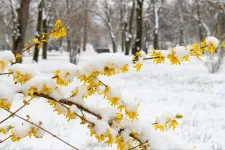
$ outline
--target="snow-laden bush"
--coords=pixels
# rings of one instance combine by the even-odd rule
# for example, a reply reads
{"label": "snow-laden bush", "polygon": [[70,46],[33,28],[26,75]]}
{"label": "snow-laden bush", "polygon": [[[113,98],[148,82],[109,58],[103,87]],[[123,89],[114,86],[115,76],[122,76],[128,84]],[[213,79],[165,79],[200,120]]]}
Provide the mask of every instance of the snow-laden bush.
{"label": "snow-laden bush", "polygon": [[[204,49],[210,53],[214,53],[218,45],[219,41],[213,37],[208,37],[205,41],[200,43],[189,46],[180,46],[167,50],[156,50],[148,57],[142,50],[134,56],[133,60],[121,54],[101,54],[94,57],[81,66],[71,64],[55,70],[51,77],[41,74],[38,70],[27,65],[15,63],[21,58],[21,53],[15,56],[9,51],[5,51],[0,54],[0,71],[1,75],[8,75],[13,82],[10,84],[0,83],[0,108],[10,113],[10,116],[1,121],[0,132],[7,137],[0,141],[1,143],[11,138],[13,142],[19,141],[28,136],[33,136],[37,138],[42,138],[46,132],[74,149],[78,149],[49,131],[45,129],[43,122],[33,119],[28,114],[25,118],[15,114],[27,105],[33,101],[30,101],[36,97],[44,98],[58,115],[64,115],[69,121],[72,119],[80,119],[80,124],[86,124],[90,131],[90,136],[94,136],[99,142],[104,142],[109,146],[116,145],[119,150],[130,149],[189,149],[192,147],[182,147],[182,145],[177,145],[176,141],[162,133],[170,130],[174,130],[178,125],[178,121],[183,115],[166,112],[155,118],[155,122],[150,124],[144,120],[138,120],[138,113],[139,103],[132,99],[132,97],[122,95],[120,89],[107,85],[99,79],[99,76],[112,76],[118,74],[125,73],[132,69],[140,71],[144,61],[151,60],[157,64],[160,64],[167,60],[176,65],[180,64],[184,61],[189,61],[189,56],[194,56],[200,59]],[[50,36],[56,39],[66,35],[66,31],[60,21],[58,20],[52,31],[48,34],[43,34],[44,39],[34,39],[32,45],[28,45],[22,53],[29,50],[33,46],[37,44],[39,45],[43,42],[48,42],[47,38]],[[94,94],[102,95],[111,107],[101,108],[95,108],[87,104],[88,98]],[[14,96],[18,93],[23,94],[24,100],[24,105],[20,107],[14,113],[10,109],[14,101]],[[3,122],[14,116],[24,121],[20,126],[7,125]],[[68,86],[72,83],[74,79],[78,79],[82,84],[78,86]],[[68,91],[68,87],[71,89]],[[62,89],[67,88],[67,90]]]}

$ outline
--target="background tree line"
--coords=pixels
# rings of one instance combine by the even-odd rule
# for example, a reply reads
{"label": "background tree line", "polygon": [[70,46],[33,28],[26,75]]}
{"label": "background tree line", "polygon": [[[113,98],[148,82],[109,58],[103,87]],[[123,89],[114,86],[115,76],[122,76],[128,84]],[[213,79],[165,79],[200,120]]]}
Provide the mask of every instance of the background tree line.
{"label": "background tree line", "polygon": [[42,32],[49,32],[53,25],[56,19],[61,19],[66,25],[68,34],[67,37],[59,41],[50,40],[49,42],[42,45],[42,54],[36,46],[34,49],[33,60],[38,62],[38,56],[41,55],[43,59],[47,59],[47,50],[57,49],[62,49],[75,54],[81,50],[86,52],[88,43],[92,45],[96,48],[101,47],[106,47],[111,48],[112,52],[123,51],[126,55],[135,53],[140,50],[148,51],[149,48],[162,49],[166,49],[172,46],[179,45],[185,45],[198,42],[203,41],[206,36],[215,36],[224,42],[225,34],[225,3],[220,0],[67,0],[63,1],[59,0],[41,0],[37,1],[31,0],[0,0],[0,30],[2,34],[0,34],[0,49],[11,49],[15,53],[21,51],[25,43],[28,43],[28,39],[36,38],[40,38]]}

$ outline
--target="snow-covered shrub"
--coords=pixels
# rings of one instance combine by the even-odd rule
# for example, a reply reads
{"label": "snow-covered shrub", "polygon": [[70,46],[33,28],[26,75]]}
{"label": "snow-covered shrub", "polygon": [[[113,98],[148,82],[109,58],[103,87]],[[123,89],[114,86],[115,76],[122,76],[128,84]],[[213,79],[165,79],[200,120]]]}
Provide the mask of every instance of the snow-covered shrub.
{"label": "snow-covered shrub", "polygon": [[[10,139],[15,142],[19,141],[27,136],[31,137],[42,138],[46,132],[76,150],[77,148],[66,142],[44,128],[44,123],[35,120],[28,115],[24,118],[16,114],[20,110],[27,105],[36,97],[40,97],[44,98],[58,115],[64,115],[69,121],[72,119],[80,119],[80,124],[86,124],[90,131],[90,135],[96,138],[100,142],[104,142],[109,146],[115,145],[119,150],[134,149],[189,149],[192,147],[183,147],[175,143],[177,142],[162,133],[175,129],[178,125],[178,121],[183,115],[166,112],[160,116],[155,118],[155,122],[150,124],[144,120],[138,120],[138,113],[139,103],[133,100],[131,97],[122,95],[120,89],[107,85],[99,79],[99,76],[113,76],[117,74],[125,73],[132,69],[140,71],[143,65],[143,61],[149,60],[153,60],[156,64],[160,64],[167,60],[176,65],[180,64],[184,61],[189,61],[190,55],[199,58],[205,50],[213,54],[218,46],[217,39],[211,37],[200,43],[184,47],[178,46],[167,51],[161,50],[156,50],[148,57],[142,50],[134,56],[133,60],[121,54],[100,54],[94,57],[81,66],[71,64],[55,70],[51,77],[43,75],[34,68],[21,64],[17,64],[15,60],[20,58],[21,54],[19,54],[15,57],[10,51],[6,51],[0,54],[0,59],[1,75],[8,75],[13,81],[9,88],[1,83],[2,90],[0,90],[0,108],[10,113],[10,116],[1,121],[0,132],[7,136],[3,141]],[[86,103],[89,97],[94,94],[101,95],[108,103],[110,107],[100,108],[94,108]],[[59,20],[51,32],[47,36],[52,36],[55,40],[66,35],[65,29]],[[15,113],[10,109],[14,101],[13,96],[18,93],[23,94],[24,100],[24,105],[19,108]],[[19,126],[7,125],[2,125],[5,121],[14,116],[25,122]],[[69,91],[68,88],[74,79],[78,79],[82,84],[77,86],[70,86]],[[38,41],[35,38],[33,45],[40,44],[45,41]],[[27,46],[23,52],[28,50],[33,46]],[[62,89],[67,88],[67,90]]]}

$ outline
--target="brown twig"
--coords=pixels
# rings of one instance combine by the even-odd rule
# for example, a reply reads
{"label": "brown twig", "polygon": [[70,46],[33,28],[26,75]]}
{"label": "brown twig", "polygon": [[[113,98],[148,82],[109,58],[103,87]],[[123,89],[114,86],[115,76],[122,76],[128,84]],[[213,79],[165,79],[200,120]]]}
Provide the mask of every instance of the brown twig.
{"label": "brown twig", "polygon": [[[11,114],[6,118],[0,122],[0,124],[1,124],[7,120],[11,117],[13,116],[23,108],[28,104],[25,104],[21,106],[21,107]],[[31,100],[31,99],[27,102],[29,103]]]}
{"label": "brown twig", "polygon": [[156,56],[158,57],[153,57],[145,58],[142,60],[149,60],[153,59],[160,58],[160,56]]}
{"label": "brown twig", "polygon": [[[14,115],[22,120],[31,124],[32,125],[33,125],[42,130],[54,137],[61,141],[62,142],[76,150],[80,150],[67,142],[63,140],[54,134],[47,130],[32,122],[28,120],[27,120],[20,116],[16,114],[14,114]],[[5,109],[3,109],[11,114],[12,114],[14,113],[9,110]]]}
{"label": "brown twig", "polygon": [[58,101],[60,102],[71,106],[74,105],[79,109],[87,113],[91,114],[99,119],[101,119],[101,116],[98,114],[92,111],[87,108],[86,108],[83,106],[74,102],[70,101],[66,99],[62,99]]}
{"label": "brown twig", "polygon": [[12,135],[11,135],[6,138],[2,140],[0,140],[0,143],[2,143],[12,137]]}
{"label": "brown twig", "polygon": [[106,87],[107,87],[107,85],[99,79],[99,82]]}
{"label": "brown twig", "polygon": [[14,74],[12,72],[9,72],[5,73],[1,73],[0,75],[5,75]]}
{"label": "brown twig", "polygon": [[[84,115],[82,116],[81,116],[74,112],[74,114],[80,118],[82,120],[84,120],[90,124],[94,126],[95,124],[86,119]],[[56,102],[64,107],[68,110],[71,110],[69,108],[62,103],[58,101],[54,100]],[[83,112],[84,111],[80,110],[82,113],[83,115]]]}

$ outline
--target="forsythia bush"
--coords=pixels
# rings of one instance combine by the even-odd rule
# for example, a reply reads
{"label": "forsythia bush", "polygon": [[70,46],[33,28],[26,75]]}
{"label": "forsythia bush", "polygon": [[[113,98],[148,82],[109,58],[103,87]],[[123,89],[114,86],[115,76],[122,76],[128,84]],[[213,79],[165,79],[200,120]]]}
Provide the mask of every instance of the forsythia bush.
{"label": "forsythia bush", "polygon": [[[15,63],[21,58],[22,53],[29,51],[35,45],[41,46],[42,42],[48,42],[48,38],[58,39],[66,35],[66,31],[60,20],[57,20],[55,25],[50,33],[43,33],[41,40],[33,39],[31,45],[25,45],[25,49],[20,53],[15,56],[9,51],[5,51],[0,54],[0,71],[1,75],[7,75],[15,82],[14,87],[4,90],[1,84],[0,93],[0,108],[10,113],[9,116],[0,122],[0,133],[6,135],[6,139],[0,140],[1,143],[9,139],[15,142],[19,141],[28,136],[38,138],[42,138],[46,132],[63,142],[74,149],[78,149],[44,128],[44,124],[40,121],[36,121],[28,115],[25,118],[18,115],[16,113],[31,103],[34,98],[43,97],[58,115],[64,115],[68,120],[80,118],[80,124],[86,124],[90,131],[90,136],[94,136],[99,142],[104,142],[110,146],[116,144],[118,149],[122,150],[131,149],[145,149],[154,148],[154,136],[150,127],[138,120],[138,111],[139,103],[131,99],[127,99],[123,97],[120,90],[111,86],[106,84],[97,77],[102,76],[111,76],[122,73],[126,73],[130,69],[136,69],[136,71],[140,71],[143,61],[150,60],[157,64],[164,63],[166,59],[175,65],[179,65],[184,61],[189,61],[189,56],[196,56],[199,60],[205,50],[210,53],[215,53],[217,46],[225,46],[214,37],[207,37],[205,41],[188,46],[178,46],[169,50],[155,50],[149,57],[142,51],[138,52],[131,61],[128,57],[118,54],[109,54],[99,55],[88,61],[82,66],[78,66],[71,64],[62,68],[58,68],[51,77],[41,75],[36,69],[24,64]],[[178,122],[183,116],[179,114],[164,113],[160,116],[156,117],[155,121],[152,125],[153,129],[157,130],[160,132],[174,129],[178,126]],[[85,102],[92,94],[97,94],[102,95],[107,102],[111,105],[111,107],[98,109],[87,105]],[[13,96],[18,93],[23,94],[24,99],[23,101],[24,105],[17,109],[14,113],[10,109],[13,103]],[[25,122],[19,126],[7,125],[3,125],[3,122],[14,116],[21,119]],[[75,78],[79,79],[83,86],[73,87],[69,93],[65,93],[62,89],[68,86]]]}

